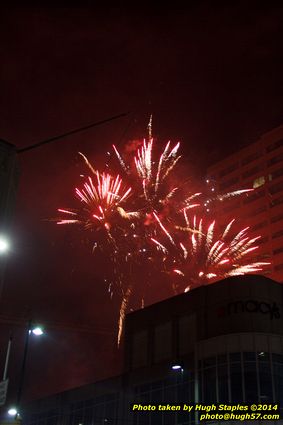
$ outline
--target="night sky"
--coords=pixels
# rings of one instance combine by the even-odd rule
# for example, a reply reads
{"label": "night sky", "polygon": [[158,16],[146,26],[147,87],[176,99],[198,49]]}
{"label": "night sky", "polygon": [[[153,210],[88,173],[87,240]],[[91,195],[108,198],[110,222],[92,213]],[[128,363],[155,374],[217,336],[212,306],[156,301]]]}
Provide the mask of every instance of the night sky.
{"label": "night sky", "polygon": [[119,372],[115,343],[117,314],[117,299],[110,300],[98,266],[79,232],[71,227],[57,226],[49,220],[55,216],[58,207],[73,206],[73,191],[83,167],[78,151],[83,152],[97,166],[104,161],[105,155],[113,143],[121,147],[130,140],[145,137],[149,116],[153,113],[153,133],[159,142],[180,141],[185,164],[198,175],[204,175],[207,166],[251,142],[267,131],[282,124],[283,26],[283,7],[276,2],[229,2],[225,5],[199,1],[174,9],[142,6],[138,9],[98,9],[92,6],[41,8],[35,6],[0,8],[0,50],[1,54],[0,81],[0,137],[20,148],[121,113],[128,113],[124,117],[19,155],[21,173],[12,236],[12,246],[1,305],[0,316],[13,324],[2,323],[0,327],[1,337],[0,370],[4,364],[6,344],[11,330],[14,336],[10,367],[11,399],[18,382],[25,329],[15,323],[25,321],[30,316],[47,324],[45,337],[31,342],[28,359],[24,398],[38,397],[106,377]]}

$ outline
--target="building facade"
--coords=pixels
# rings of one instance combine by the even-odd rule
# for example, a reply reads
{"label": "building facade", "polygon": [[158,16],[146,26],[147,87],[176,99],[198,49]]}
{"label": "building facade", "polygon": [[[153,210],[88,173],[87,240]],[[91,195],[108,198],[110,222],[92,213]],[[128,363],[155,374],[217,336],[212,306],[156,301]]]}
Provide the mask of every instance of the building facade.
{"label": "building facade", "polygon": [[16,198],[17,184],[18,186],[19,169],[17,159],[16,149],[14,145],[2,140],[0,140],[0,208],[0,233],[6,232],[7,227],[9,227],[11,221],[11,217],[13,212]]}
{"label": "building facade", "polygon": [[[18,186],[19,170],[17,158],[16,147],[6,141],[0,140],[0,237],[9,239],[11,222],[16,200],[17,186]],[[0,299],[2,290],[6,260],[6,256],[2,254],[0,257]]]}
{"label": "building facade", "polygon": [[259,249],[255,251],[253,258],[258,261],[271,262],[270,266],[263,269],[263,274],[279,282],[283,282],[283,125],[263,135],[258,141],[257,141],[213,165],[208,170],[208,177],[221,194],[243,188],[254,188],[253,192],[240,197],[236,197],[223,207],[219,206],[216,212],[221,224],[227,223],[233,218],[237,218],[242,228],[249,226],[251,235],[255,237],[261,235],[259,242]]}
{"label": "building facade", "polygon": [[[264,404],[277,403],[283,407],[283,285],[263,276],[248,276],[232,277],[211,285],[203,286],[129,314],[126,320],[124,349],[125,353],[124,370],[122,376],[96,383],[32,402],[26,406],[23,415],[23,425],[97,425],[106,424],[125,425],[190,425],[199,423],[199,412],[175,411],[132,411],[131,406],[135,404],[184,404],[201,403],[205,404],[220,403],[260,403]],[[283,419],[267,422],[273,424],[283,424]],[[171,368],[177,363],[181,366],[177,371]],[[219,424],[215,419],[204,423]],[[244,423],[226,421],[227,424]],[[252,423],[265,424],[265,420]]]}

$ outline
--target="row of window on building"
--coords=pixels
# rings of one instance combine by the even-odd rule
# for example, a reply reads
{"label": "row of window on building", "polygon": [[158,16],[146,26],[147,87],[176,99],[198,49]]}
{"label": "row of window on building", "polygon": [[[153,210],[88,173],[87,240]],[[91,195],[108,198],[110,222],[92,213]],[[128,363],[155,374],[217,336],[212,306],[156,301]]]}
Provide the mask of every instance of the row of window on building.
{"label": "row of window on building", "polygon": [[[256,151],[250,154],[246,157],[241,160],[242,161],[237,161],[231,164],[227,167],[221,171],[219,173],[219,177],[222,178],[236,170],[241,166],[245,166],[263,156],[265,154],[260,150],[256,150]],[[281,140],[276,141],[265,148],[265,153],[268,154],[273,151],[283,146],[283,139],[279,139]],[[283,153],[279,153],[281,154],[275,156],[271,158],[267,161],[267,166],[269,167],[283,160]]]}
{"label": "row of window on building", "polygon": [[156,381],[144,376],[144,383],[128,385],[127,388],[119,384],[116,391],[67,403],[57,408],[53,408],[25,417],[24,424],[31,425],[128,425],[192,425],[198,422],[196,416],[185,411],[166,412],[160,411],[131,411],[132,404],[145,404],[149,405],[168,404],[191,404],[196,402],[205,404],[220,403],[260,403],[265,404],[278,403],[283,414],[283,354],[266,351],[244,351],[220,352],[218,354],[196,358],[186,362],[183,369],[173,371],[168,368],[168,373]]}
{"label": "row of window on building", "polygon": [[[245,185],[250,188],[256,189],[264,185],[265,183],[269,183],[283,176],[283,167],[274,172],[270,173],[266,176],[262,175],[249,182],[245,182]],[[226,190],[239,183],[240,183],[240,176],[236,176],[219,184],[220,191]],[[268,191],[272,195],[282,190],[281,182],[269,187]],[[251,176],[262,170],[263,167],[259,166],[249,171],[250,174],[243,174],[241,178],[246,178]]]}

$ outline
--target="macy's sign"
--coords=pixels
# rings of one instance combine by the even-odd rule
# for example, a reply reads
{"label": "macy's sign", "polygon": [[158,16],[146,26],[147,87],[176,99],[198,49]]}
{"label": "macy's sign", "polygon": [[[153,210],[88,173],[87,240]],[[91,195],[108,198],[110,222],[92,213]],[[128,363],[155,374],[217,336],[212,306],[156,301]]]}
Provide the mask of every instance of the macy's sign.
{"label": "macy's sign", "polygon": [[271,319],[280,319],[280,310],[276,302],[271,303],[259,301],[251,299],[247,300],[240,300],[231,302],[224,307],[221,307],[218,311],[218,316],[221,317],[230,316],[234,314],[243,313],[256,313],[266,315]]}

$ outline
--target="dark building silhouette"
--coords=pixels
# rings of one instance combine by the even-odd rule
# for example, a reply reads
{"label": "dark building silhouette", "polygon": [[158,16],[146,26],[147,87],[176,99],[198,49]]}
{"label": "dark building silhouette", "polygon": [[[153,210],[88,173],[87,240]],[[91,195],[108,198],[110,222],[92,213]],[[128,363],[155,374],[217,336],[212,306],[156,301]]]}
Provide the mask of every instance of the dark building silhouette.
{"label": "dark building silhouette", "polygon": [[15,146],[5,141],[0,140],[0,206],[0,232],[6,232],[10,225],[11,219],[15,204],[17,188],[18,183],[19,171],[16,150]]}
{"label": "dark building silhouette", "polygon": [[[23,414],[23,424],[28,425],[88,425],[115,424],[150,425],[154,424],[167,425],[172,424],[187,425],[199,423],[197,414],[184,411],[167,412],[145,411],[131,412],[132,403],[160,404],[175,403],[179,404],[206,403],[260,403],[265,404],[280,403],[283,408],[283,285],[263,276],[248,275],[229,278],[211,285],[203,286],[129,314],[126,320],[124,347],[125,356],[124,373],[120,376],[81,387],[26,404]],[[282,424],[283,420],[267,422],[271,424]],[[176,363],[182,367],[176,370],[171,369]],[[227,424],[244,423],[226,421]],[[253,421],[258,424],[266,422]],[[211,421],[214,425],[219,422]]]}
{"label": "dark building silhouette", "polygon": [[[15,146],[3,140],[0,140],[0,238],[5,238],[9,239],[12,218],[15,205],[19,174],[19,170],[16,150]],[[0,253],[0,298],[3,284],[4,271],[6,262],[6,256]]]}

